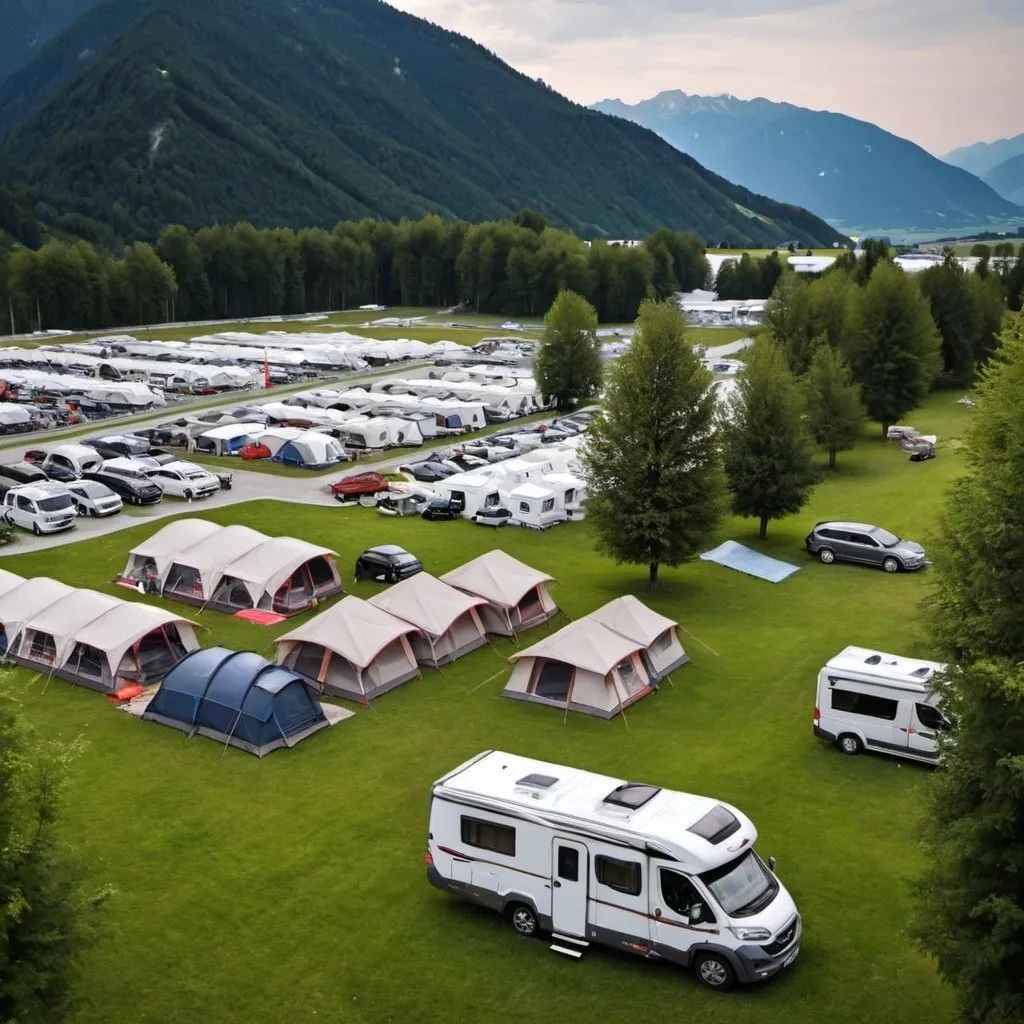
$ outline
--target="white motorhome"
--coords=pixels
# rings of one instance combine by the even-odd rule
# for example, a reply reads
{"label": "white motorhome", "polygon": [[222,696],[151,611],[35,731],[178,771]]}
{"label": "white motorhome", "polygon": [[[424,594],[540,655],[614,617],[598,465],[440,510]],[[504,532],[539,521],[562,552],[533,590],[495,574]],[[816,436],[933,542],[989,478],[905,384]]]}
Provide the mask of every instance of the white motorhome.
{"label": "white motorhome", "polygon": [[94,447],[78,443],[68,443],[56,447],[46,455],[42,463],[42,470],[48,473],[52,470],[64,470],[79,478],[85,473],[98,469],[104,460],[102,455]]}
{"label": "white motorhome", "polygon": [[904,658],[850,645],[832,659],[819,672],[813,722],[815,736],[836,744],[845,754],[855,755],[868,750],[934,764],[938,762],[938,735],[950,726],[941,709],[938,697],[932,690],[932,678],[946,668],[937,662]]}
{"label": "white motorhome", "polygon": [[754,850],[757,831],[749,819],[736,808],[713,799],[640,784],[497,751],[484,751],[446,775],[433,785],[426,860],[429,881],[440,889],[507,915],[520,935],[552,934],[552,950],[578,959],[591,942],[692,967],[702,984],[717,989],[764,980],[793,963],[800,949],[801,921],[793,900],[774,874],[772,859],[766,865]]}

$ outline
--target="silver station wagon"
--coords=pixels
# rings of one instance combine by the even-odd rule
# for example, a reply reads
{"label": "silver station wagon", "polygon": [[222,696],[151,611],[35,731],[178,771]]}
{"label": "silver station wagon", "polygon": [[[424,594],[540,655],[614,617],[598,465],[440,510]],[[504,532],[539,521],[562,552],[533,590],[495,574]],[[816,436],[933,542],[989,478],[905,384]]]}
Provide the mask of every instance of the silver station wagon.
{"label": "silver station wagon", "polygon": [[926,554],[922,545],[901,538],[879,527],[862,523],[838,521],[829,521],[817,523],[805,540],[807,551],[825,564],[841,561],[860,563],[878,567],[890,573],[920,569],[926,563]]}

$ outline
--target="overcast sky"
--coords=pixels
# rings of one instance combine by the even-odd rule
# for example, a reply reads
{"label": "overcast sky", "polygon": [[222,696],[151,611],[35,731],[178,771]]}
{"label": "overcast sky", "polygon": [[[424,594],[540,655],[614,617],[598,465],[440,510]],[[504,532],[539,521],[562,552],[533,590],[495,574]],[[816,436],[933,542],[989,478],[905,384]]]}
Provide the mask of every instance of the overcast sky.
{"label": "overcast sky", "polygon": [[1024,0],[390,0],[394,5],[477,40],[524,73],[538,77],[579,103],[615,97],[634,102],[670,88],[697,94],[730,93],[744,99],[762,96],[870,120],[939,154],[959,145],[1024,133],[1024,107],[1019,102],[1024,41]]}

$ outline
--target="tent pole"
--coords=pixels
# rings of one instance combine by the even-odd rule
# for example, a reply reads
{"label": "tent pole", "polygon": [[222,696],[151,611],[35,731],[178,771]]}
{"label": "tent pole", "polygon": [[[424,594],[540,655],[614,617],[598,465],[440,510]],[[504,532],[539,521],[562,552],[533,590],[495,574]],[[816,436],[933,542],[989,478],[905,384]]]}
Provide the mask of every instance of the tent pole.
{"label": "tent pole", "polygon": [[241,714],[241,708],[236,713],[235,719],[233,721],[222,750],[222,759],[225,755],[234,731]]}

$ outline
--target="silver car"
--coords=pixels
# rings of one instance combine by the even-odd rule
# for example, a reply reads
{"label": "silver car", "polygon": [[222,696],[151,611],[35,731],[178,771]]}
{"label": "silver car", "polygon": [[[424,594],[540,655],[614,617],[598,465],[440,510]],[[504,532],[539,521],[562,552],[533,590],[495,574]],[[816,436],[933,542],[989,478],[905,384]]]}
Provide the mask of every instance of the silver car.
{"label": "silver car", "polygon": [[879,527],[862,523],[837,521],[817,523],[805,540],[807,551],[825,564],[841,561],[853,562],[876,566],[890,573],[920,569],[926,563],[926,554],[922,545],[901,538]]}
{"label": "silver car", "polygon": [[123,505],[122,499],[113,491],[102,483],[90,480],[80,480],[68,484],[67,489],[71,495],[79,515],[98,517],[113,515],[121,512]]}

